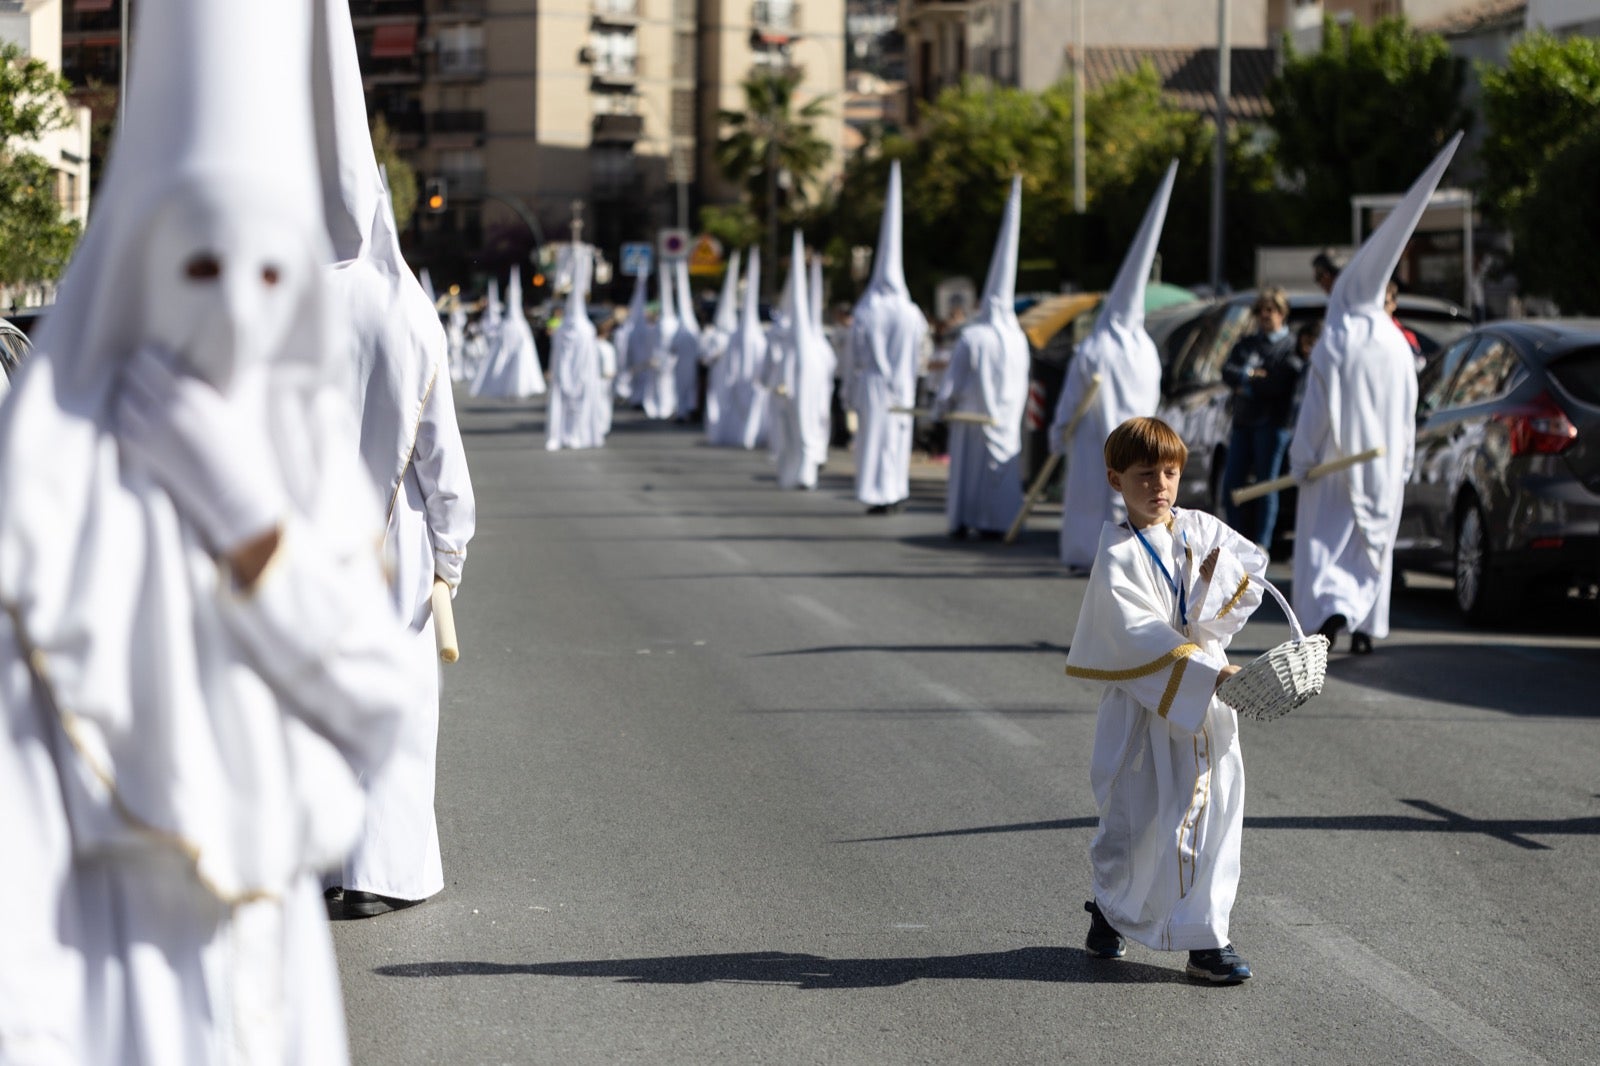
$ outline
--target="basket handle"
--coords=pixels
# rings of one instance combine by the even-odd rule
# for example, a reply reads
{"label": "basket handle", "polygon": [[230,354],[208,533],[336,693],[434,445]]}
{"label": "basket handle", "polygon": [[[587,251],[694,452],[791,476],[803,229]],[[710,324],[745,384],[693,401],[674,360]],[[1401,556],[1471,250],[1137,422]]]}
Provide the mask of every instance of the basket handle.
{"label": "basket handle", "polygon": [[1306,639],[1306,635],[1295,613],[1282,593],[1267,578],[1249,575],[1249,580],[1263,586],[1277,602],[1287,619],[1290,629],[1292,640],[1296,643],[1302,643]]}

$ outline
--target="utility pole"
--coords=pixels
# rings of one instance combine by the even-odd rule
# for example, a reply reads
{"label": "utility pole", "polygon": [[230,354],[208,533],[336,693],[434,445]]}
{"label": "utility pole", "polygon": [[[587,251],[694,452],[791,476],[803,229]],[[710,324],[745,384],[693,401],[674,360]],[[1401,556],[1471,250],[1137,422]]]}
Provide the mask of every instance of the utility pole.
{"label": "utility pole", "polygon": [[120,36],[119,93],[117,107],[119,128],[124,110],[127,92],[129,57],[129,5],[132,0],[120,0]]}
{"label": "utility pole", "polygon": [[1086,210],[1086,127],[1084,109],[1085,85],[1085,31],[1084,0],[1074,0],[1075,10],[1073,114],[1073,164],[1074,212],[1082,216]]}
{"label": "utility pole", "polygon": [[1219,294],[1224,284],[1224,197],[1231,66],[1230,37],[1230,21],[1228,0],[1218,0],[1218,67],[1215,116],[1216,138],[1214,154],[1210,243],[1211,262],[1210,283],[1213,294]]}

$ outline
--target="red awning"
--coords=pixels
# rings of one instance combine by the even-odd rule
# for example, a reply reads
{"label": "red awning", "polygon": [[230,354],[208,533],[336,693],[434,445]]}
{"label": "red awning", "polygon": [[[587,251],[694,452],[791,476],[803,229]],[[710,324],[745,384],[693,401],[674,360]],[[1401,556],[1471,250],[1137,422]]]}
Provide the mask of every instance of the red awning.
{"label": "red awning", "polygon": [[407,58],[415,55],[417,50],[418,28],[416,22],[411,23],[379,25],[374,29],[370,56],[374,58]]}
{"label": "red awning", "polygon": [[779,46],[788,45],[792,39],[792,35],[784,33],[768,32],[764,32],[759,33],[759,42],[765,45]]}

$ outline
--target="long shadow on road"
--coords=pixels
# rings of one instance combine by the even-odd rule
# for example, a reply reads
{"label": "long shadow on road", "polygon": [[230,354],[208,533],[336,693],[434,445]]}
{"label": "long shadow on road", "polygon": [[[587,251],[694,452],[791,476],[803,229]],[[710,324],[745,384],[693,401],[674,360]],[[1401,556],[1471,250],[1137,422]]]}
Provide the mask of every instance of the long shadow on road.
{"label": "long shadow on road", "polygon": [[421,962],[379,966],[373,972],[385,976],[415,978],[469,976],[532,976],[610,978],[625,983],[686,985],[712,983],[779,985],[801,990],[844,990],[892,987],[930,979],[1030,981],[1061,983],[1166,983],[1187,981],[1180,971],[1123,960],[1112,962],[1090,959],[1081,948],[1030,947],[1004,951],[945,956],[894,958],[832,958],[804,953],[757,952],[539,963]]}
{"label": "long shadow on road", "polygon": [[[1253,830],[1355,831],[1378,832],[1420,832],[1482,835],[1528,850],[1550,850],[1550,846],[1529,838],[1540,836],[1600,835],[1600,815],[1559,819],[1474,819],[1420,798],[1399,800],[1427,817],[1391,815],[1245,816],[1244,827]],[[1095,817],[1071,818],[872,837],[837,841],[842,844],[892,842],[987,834],[1092,829],[1099,823]]]}

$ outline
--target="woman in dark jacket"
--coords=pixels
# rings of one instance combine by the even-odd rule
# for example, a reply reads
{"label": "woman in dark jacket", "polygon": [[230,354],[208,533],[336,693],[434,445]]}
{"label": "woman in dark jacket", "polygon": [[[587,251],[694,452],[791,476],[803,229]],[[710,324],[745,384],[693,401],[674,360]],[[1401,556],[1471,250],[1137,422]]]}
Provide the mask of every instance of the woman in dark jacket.
{"label": "woman in dark jacket", "polygon": [[1272,493],[1242,507],[1232,504],[1231,493],[1251,480],[1264,481],[1280,476],[1293,424],[1295,392],[1306,366],[1287,327],[1288,301],[1283,289],[1274,287],[1262,290],[1253,309],[1258,327],[1235,345],[1222,369],[1222,378],[1233,390],[1232,430],[1222,484],[1228,524],[1266,550],[1271,546],[1279,507],[1278,493]]}

